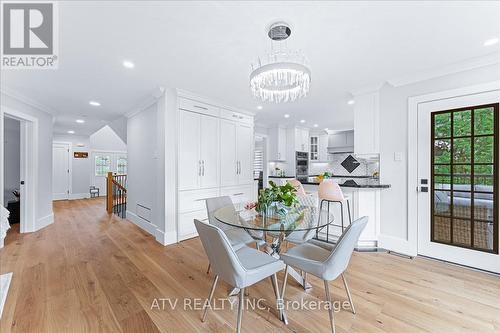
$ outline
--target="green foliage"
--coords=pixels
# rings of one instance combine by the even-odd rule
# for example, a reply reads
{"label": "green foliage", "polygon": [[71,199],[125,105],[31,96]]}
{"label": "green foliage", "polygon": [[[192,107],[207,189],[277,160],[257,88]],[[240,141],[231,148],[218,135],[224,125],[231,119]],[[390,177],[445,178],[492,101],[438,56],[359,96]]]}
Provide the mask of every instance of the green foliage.
{"label": "green foliage", "polygon": [[296,193],[296,189],[292,185],[288,183],[282,186],[276,185],[273,181],[269,181],[270,187],[264,189],[260,191],[257,207],[257,211],[263,211],[267,208],[271,206],[274,202],[278,202],[288,207],[294,206],[298,204],[298,199]]}
{"label": "green foliage", "polygon": [[[493,108],[479,108],[481,109],[468,110],[453,112],[442,113],[434,115],[434,163],[449,164],[447,165],[434,165],[435,179],[436,183],[449,184],[453,173],[453,182],[456,184],[471,184],[472,179],[470,175],[472,171],[470,166],[454,166],[452,171],[450,165],[456,163],[493,163],[494,151],[493,133],[494,131],[494,117]],[[475,175],[474,184],[493,185],[493,168],[489,165],[474,165],[474,172]],[[472,137],[472,135],[489,135],[487,136]],[[460,138],[449,139],[452,133],[454,137]],[[472,153],[472,146],[474,146],[474,150]]]}

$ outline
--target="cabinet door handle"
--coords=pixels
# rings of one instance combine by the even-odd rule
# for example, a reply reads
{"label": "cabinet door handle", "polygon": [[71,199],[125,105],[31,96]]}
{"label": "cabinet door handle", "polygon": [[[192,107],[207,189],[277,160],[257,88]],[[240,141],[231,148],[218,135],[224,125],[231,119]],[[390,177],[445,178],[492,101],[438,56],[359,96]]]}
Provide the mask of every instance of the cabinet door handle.
{"label": "cabinet door handle", "polygon": [[193,106],[196,108],[203,109],[204,110],[208,110],[208,108],[206,107],[195,105]]}
{"label": "cabinet door handle", "polygon": [[234,196],[239,196],[244,194],[242,191],[241,193],[236,193],[232,195]]}
{"label": "cabinet door handle", "polygon": [[201,160],[199,160],[198,167],[198,176],[201,176]]}
{"label": "cabinet door handle", "polygon": [[205,164],[203,159],[202,162],[202,176],[205,176]]}
{"label": "cabinet door handle", "polygon": [[237,175],[239,170],[238,165],[238,161],[236,161],[236,173]]}

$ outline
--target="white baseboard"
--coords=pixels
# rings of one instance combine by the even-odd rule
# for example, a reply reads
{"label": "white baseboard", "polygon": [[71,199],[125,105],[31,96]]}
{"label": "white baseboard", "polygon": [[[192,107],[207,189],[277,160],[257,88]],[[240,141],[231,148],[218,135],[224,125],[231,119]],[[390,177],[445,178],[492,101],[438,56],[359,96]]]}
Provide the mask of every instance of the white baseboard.
{"label": "white baseboard", "polygon": [[177,233],[175,231],[165,232],[165,245],[169,245],[177,243]]}
{"label": "white baseboard", "polygon": [[33,231],[37,231],[53,223],[54,221],[54,214],[52,213],[44,217],[38,219],[36,223],[35,230]]}
{"label": "white baseboard", "polygon": [[165,234],[162,230],[158,229],[156,229],[155,232],[155,239],[161,244],[165,246],[166,245],[167,245],[165,241]]}
{"label": "white baseboard", "polygon": [[[153,236],[157,239],[156,230],[157,230],[155,225],[146,221],[134,213],[128,210],[126,212],[126,218],[133,223],[139,227]],[[162,243],[163,245],[163,242],[159,242]]]}
{"label": "white baseboard", "polygon": [[381,248],[398,253],[413,257],[417,255],[413,249],[413,248],[408,240],[384,234],[380,234],[378,238],[378,246]]}
{"label": "white baseboard", "polygon": [[74,200],[90,198],[90,193],[72,193],[74,194],[70,194],[68,199],[70,200]]}

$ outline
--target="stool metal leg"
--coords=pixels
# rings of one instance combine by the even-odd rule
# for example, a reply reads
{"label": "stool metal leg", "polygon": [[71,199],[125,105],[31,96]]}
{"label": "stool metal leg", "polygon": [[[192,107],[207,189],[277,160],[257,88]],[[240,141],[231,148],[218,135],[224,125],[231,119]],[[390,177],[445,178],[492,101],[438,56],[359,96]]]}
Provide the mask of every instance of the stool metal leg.
{"label": "stool metal leg", "polygon": [[341,227],[343,233],[344,230],[344,218],[343,203],[341,202],[339,202],[341,211]]}
{"label": "stool metal leg", "polygon": [[347,201],[348,214],[349,218],[349,224],[353,223],[352,222],[350,207],[350,205],[349,200],[345,200]]}

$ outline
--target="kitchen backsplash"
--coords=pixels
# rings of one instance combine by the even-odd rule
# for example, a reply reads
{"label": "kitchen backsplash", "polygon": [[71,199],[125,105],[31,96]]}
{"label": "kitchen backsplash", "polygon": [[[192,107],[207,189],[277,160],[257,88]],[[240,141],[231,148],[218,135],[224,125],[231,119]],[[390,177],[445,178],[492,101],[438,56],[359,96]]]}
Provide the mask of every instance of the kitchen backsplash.
{"label": "kitchen backsplash", "polygon": [[[309,175],[318,175],[326,172],[330,172],[338,176],[373,176],[374,174],[379,172],[379,157],[371,155],[367,156],[344,153],[346,154],[333,154],[329,156],[330,161],[326,162],[311,162],[309,165]],[[357,161],[360,163],[350,174],[346,169],[350,169],[350,155]],[[342,164],[344,161],[344,167]]]}

